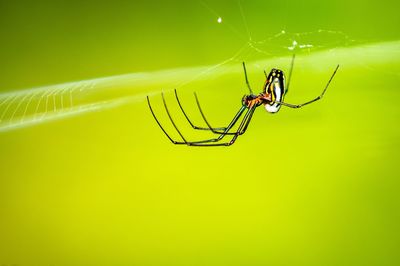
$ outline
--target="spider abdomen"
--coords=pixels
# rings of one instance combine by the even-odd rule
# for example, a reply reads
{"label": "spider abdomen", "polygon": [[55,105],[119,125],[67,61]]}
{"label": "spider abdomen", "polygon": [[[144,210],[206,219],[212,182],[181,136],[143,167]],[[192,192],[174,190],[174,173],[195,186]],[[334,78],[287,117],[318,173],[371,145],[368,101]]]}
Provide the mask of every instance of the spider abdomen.
{"label": "spider abdomen", "polygon": [[264,106],[267,112],[271,113],[275,113],[279,111],[281,106],[280,102],[283,102],[285,91],[285,77],[283,71],[276,69],[272,69],[267,78],[264,88],[264,93],[265,93],[271,97],[271,101],[270,103],[266,103]]}

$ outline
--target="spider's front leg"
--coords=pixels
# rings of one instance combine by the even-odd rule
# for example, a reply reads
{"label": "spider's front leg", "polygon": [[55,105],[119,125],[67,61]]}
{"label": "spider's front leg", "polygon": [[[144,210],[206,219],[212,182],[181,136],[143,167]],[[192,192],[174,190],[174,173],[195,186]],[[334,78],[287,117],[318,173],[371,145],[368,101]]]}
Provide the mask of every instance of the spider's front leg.
{"label": "spider's front leg", "polygon": [[246,106],[245,108],[248,109],[248,110],[243,119],[240,125],[232,138],[229,142],[219,143],[205,143],[208,141],[198,142],[187,142],[187,145],[192,146],[204,146],[202,147],[209,146],[229,146],[235,143],[236,139],[241,135],[245,133],[246,129],[247,129],[255,110],[258,106],[252,106],[249,110]]}
{"label": "spider's front leg", "polygon": [[184,141],[177,141],[171,138],[170,136],[163,127],[157,118],[150,103],[149,97],[147,95],[147,102],[153,117],[156,121],[158,125],[170,141],[174,144],[183,144],[191,146],[228,146],[234,143],[234,142],[239,135],[243,134],[247,127],[251,117],[254,110],[250,110],[247,112],[238,129],[235,133],[232,133],[234,136],[229,143],[216,143],[212,144],[209,142],[217,142],[221,140],[225,135],[228,135],[228,131],[233,127],[238,120],[242,114],[248,107],[243,105],[242,106],[231,122],[222,134],[217,138],[203,140],[197,141],[187,141],[186,139],[180,131],[174,121],[170,113],[168,108],[163,93],[162,98],[165,110],[173,126],[182,139]]}
{"label": "spider's front leg", "polygon": [[208,130],[216,134],[223,134],[232,135],[235,133],[231,133],[227,132],[230,130],[227,130],[229,126],[225,127],[212,127],[211,125],[206,118],[203,111],[201,107],[196,93],[194,93],[194,94],[196,101],[197,106],[200,112],[203,119],[207,125],[209,127],[201,127],[197,126],[191,121],[183,108],[183,107],[179,99],[176,89],[174,90],[176,99],[179,106],[186,119],[193,129],[200,130]]}

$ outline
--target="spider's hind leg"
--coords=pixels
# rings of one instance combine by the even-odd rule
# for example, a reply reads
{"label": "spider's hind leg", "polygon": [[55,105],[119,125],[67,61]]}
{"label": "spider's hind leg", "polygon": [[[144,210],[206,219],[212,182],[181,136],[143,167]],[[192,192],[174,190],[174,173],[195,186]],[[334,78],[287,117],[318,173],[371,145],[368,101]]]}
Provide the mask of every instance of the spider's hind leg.
{"label": "spider's hind leg", "polygon": [[291,82],[291,78],[293,70],[295,58],[295,54],[293,54],[291,62],[291,65],[289,70],[288,79],[287,85],[285,91],[285,96],[289,90],[290,82]]}
{"label": "spider's hind leg", "polygon": [[310,104],[323,98],[323,97],[329,86],[337,71],[339,67],[339,65],[337,65],[337,66],[329,80],[321,94],[317,97],[311,100],[301,104],[292,104],[284,102],[275,101],[273,102],[278,103],[284,106],[286,106],[292,108],[300,108],[306,105]]}

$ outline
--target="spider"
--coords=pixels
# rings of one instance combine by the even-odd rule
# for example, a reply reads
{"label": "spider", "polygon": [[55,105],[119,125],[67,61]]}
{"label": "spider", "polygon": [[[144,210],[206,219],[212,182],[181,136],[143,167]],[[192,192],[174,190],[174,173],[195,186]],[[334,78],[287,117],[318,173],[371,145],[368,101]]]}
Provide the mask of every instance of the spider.
{"label": "spider", "polygon": [[[177,102],[184,116],[193,129],[200,130],[206,130],[218,135],[217,137],[209,139],[196,141],[188,141],[182,134],[172,118],[166,103],[163,92],[162,99],[166,112],[172,124],[183,141],[177,141],[171,138],[169,134],[165,130],[157,118],[153,110],[148,95],[147,98],[148,105],[155,120],[168,139],[174,144],[182,144],[190,146],[229,146],[235,143],[237,138],[245,133],[253,115],[257,107],[263,105],[267,112],[272,113],[277,113],[282,106],[293,108],[299,108],[317,101],[323,97],[338,69],[338,64],[322,92],[319,96],[309,101],[299,104],[292,104],[284,102],[284,96],[288,93],[295,55],[293,56],[291,64],[287,86],[285,84],[285,76],[283,71],[278,69],[273,68],[268,75],[264,70],[266,80],[264,86],[263,91],[257,95],[253,94],[247,75],[245,63],[243,62],[243,66],[245,81],[250,93],[242,98],[242,104],[238,111],[229,124],[225,127],[212,127],[206,118],[201,107],[196,93],[194,93],[197,105],[201,115],[207,126],[208,127],[199,127],[193,124],[184,110],[179,99],[176,89],[174,91]],[[244,112],[244,116],[235,132],[230,132]],[[227,135],[232,136],[231,140],[227,142],[220,142]]]}

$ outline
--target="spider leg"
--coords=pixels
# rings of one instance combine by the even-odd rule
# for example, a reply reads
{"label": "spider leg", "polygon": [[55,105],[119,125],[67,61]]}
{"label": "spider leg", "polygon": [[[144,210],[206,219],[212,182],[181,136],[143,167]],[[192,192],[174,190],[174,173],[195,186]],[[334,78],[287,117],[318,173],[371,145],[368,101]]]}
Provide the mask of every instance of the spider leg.
{"label": "spider leg", "polygon": [[327,84],[321,94],[317,97],[311,100],[301,104],[291,104],[283,102],[275,101],[273,102],[278,103],[282,105],[285,106],[292,108],[300,108],[304,106],[314,102],[318,100],[322,99],[326,91],[330,84],[330,83],[334,77],[339,67],[339,65],[338,64],[335,70],[329,80]]}
{"label": "spider leg", "polygon": [[172,139],[162,126],[161,124],[158,120],[151,106],[150,101],[148,95],[147,98],[148,105],[153,116],[155,120],[161,129],[170,141],[174,144],[179,144],[178,142]]}
{"label": "spider leg", "polygon": [[[174,144],[184,144],[192,146],[200,146],[197,144],[211,142],[216,142],[222,139],[235,124],[242,114],[245,109],[247,109],[247,107],[246,106],[242,106],[231,122],[226,128],[224,132],[220,133],[222,134],[216,138],[203,140],[200,141],[188,142],[184,137],[176,125],[174,121],[171,116],[164,97],[163,93],[162,92],[162,97],[165,109],[170,120],[176,130],[181,137],[183,141],[176,141],[172,139],[163,127],[157,118],[154,112],[150,103],[149,97],[147,95],[147,99],[148,105],[153,116],[159,126],[164,133],[170,141]],[[242,134],[244,133],[241,127],[240,126],[238,130],[235,134]],[[242,122],[242,124],[245,119],[247,118],[245,117]],[[246,115],[248,114],[247,112]]]}
{"label": "spider leg", "polygon": [[233,135],[236,133],[228,133],[228,131],[226,131],[226,128],[230,127],[229,128],[229,129],[233,127],[237,120],[236,118],[240,118],[239,117],[241,114],[240,110],[243,108],[241,106],[241,108],[236,115],[233,119],[232,122],[234,121],[234,123],[229,127],[229,126],[224,129],[224,132],[220,132],[215,130],[210,124],[206,118],[204,114],[200,105],[199,100],[196,93],[194,93],[195,99],[196,99],[196,103],[198,107],[203,119],[207,125],[209,129],[210,130],[214,133],[222,134]]}
{"label": "spider leg", "polygon": [[291,62],[291,64],[289,72],[287,85],[285,91],[285,93],[286,95],[289,90],[290,83],[293,69],[295,57],[295,54],[293,54]]}
{"label": "spider leg", "polygon": [[244,73],[245,77],[245,81],[250,92],[250,94],[253,94],[253,92],[250,85],[248,80],[247,73],[246,69],[245,62],[241,63],[243,64]]}
{"label": "spider leg", "polygon": [[254,106],[249,109],[248,110],[235,134],[229,142],[219,143],[215,143],[187,142],[187,145],[192,146],[198,146],[202,147],[211,146],[229,146],[235,143],[236,140],[238,136],[242,135],[246,130],[250,122],[255,110],[257,106]]}
{"label": "spider leg", "polygon": [[239,133],[239,135],[243,135],[246,131],[248,127],[248,126],[250,123],[250,121],[253,115],[256,108],[255,106],[253,110],[252,108],[252,112],[247,122],[243,128]]}
{"label": "spider leg", "polygon": [[176,99],[180,108],[186,119],[193,129],[204,130],[210,130],[214,133],[221,134],[224,132],[218,132],[221,130],[223,131],[227,128],[225,127],[220,127],[216,128],[208,127],[207,128],[203,127],[199,127],[193,124],[184,110],[179,99],[176,88],[175,91],[174,89]]}
{"label": "spider leg", "polygon": [[164,94],[162,92],[162,98],[165,109],[170,120],[176,130],[181,137],[183,141],[183,143],[185,143],[186,145],[187,141],[186,140],[176,125],[170,114],[170,113],[165,100]]}
{"label": "spider leg", "polygon": [[[244,111],[245,109],[246,111],[247,107],[243,105],[237,113],[233,119],[227,127],[224,132],[223,132],[216,138],[209,139],[205,140],[197,141],[187,142],[188,145],[195,144],[213,142],[217,142],[221,140],[224,136],[229,135],[236,135],[237,133],[238,132],[232,133],[228,133],[229,130],[233,127],[240,117]],[[245,117],[242,121],[246,119],[246,115]],[[243,133],[239,133],[241,134],[245,133],[243,131]],[[242,132],[242,130],[240,130],[240,132]],[[239,131],[239,129],[237,130]],[[247,113],[246,114],[247,116]]]}

